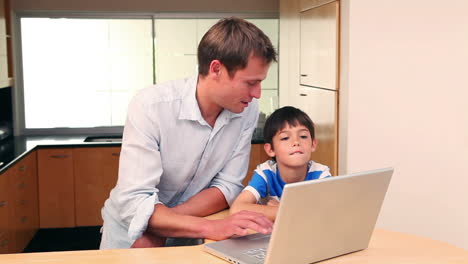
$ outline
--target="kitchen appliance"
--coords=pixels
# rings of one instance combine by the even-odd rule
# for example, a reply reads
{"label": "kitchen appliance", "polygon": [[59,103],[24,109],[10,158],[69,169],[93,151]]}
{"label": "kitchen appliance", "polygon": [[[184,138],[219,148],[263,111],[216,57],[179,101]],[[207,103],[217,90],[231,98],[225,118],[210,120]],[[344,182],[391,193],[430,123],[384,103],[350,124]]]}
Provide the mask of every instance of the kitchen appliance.
{"label": "kitchen appliance", "polygon": [[12,135],[12,129],[11,124],[5,121],[0,121],[0,141],[9,137]]}

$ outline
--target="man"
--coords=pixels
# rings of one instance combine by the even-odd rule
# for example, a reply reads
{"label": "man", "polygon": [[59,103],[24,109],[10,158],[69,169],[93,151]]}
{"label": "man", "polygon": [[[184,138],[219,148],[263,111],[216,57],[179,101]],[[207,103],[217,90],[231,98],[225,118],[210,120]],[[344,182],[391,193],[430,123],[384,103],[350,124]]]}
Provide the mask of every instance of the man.
{"label": "man", "polygon": [[160,84],[140,91],[130,102],[123,138],[118,181],[102,211],[104,222],[101,249],[112,248],[145,247],[164,246],[168,237],[185,238],[206,238],[216,240],[245,235],[248,228],[263,233],[271,232],[272,222],[261,214],[244,211],[222,220],[207,220],[202,217],[227,208],[242,189],[241,182],[246,173],[250,154],[251,137],[256,126],[258,115],[258,105],[256,100],[260,97],[261,89],[260,82],[265,79],[271,61],[276,61],[276,53],[268,37],[253,24],[238,18],[227,18],[219,21],[203,36],[198,48],[199,73],[197,77]]}

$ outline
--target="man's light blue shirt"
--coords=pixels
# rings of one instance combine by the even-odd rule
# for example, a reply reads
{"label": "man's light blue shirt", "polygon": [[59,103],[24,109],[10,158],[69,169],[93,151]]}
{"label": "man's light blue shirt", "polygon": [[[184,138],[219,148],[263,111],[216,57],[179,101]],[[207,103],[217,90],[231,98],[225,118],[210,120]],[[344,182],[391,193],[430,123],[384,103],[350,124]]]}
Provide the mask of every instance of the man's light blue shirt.
{"label": "man's light blue shirt", "polygon": [[[100,248],[117,248],[128,247],[146,230],[149,218],[153,213],[155,204],[162,203],[171,208],[186,201],[194,195],[209,187],[217,187],[223,194],[230,205],[243,188],[241,182],[247,172],[252,135],[257,123],[258,115],[258,104],[255,99],[242,113],[237,114],[224,110],[219,115],[213,128],[203,119],[196,98],[197,76],[153,86],[139,91],[129,104],[128,114],[124,130],[117,185],[112,191],[103,209],[104,231],[103,239],[109,240]],[[111,231],[113,239],[108,235]]]}

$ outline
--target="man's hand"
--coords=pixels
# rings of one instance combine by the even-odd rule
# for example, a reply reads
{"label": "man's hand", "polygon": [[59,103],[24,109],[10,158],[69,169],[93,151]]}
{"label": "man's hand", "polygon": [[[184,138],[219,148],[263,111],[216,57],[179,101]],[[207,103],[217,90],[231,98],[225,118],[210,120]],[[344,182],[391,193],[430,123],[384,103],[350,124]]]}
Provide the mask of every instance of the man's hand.
{"label": "man's hand", "polygon": [[273,222],[266,217],[262,214],[254,212],[244,210],[231,215],[225,219],[217,220],[211,220],[211,224],[206,226],[206,231],[203,237],[213,240],[221,240],[229,238],[235,236],[244,236],[249,234],[249,229],[260,233],[266,234],[271,233],[273,226]]}

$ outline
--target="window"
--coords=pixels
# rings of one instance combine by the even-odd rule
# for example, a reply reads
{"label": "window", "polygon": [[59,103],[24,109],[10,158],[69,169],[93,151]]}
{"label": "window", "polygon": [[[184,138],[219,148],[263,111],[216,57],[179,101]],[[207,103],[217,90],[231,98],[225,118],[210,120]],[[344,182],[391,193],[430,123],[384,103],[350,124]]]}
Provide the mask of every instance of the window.
{"label": "window", "polygon": [[[120,131],[125,122],[128,103],[136,91],[152,84],[197,74],[196,49],[202,36],[219,18],[127,18],[123,19],[109,18],[80,18],[20,17],[23,103],[24,121],[21,134],[32,134],[73,132],[80,128],[90,131],[105,131],[118,127]],[[278,68],[276,63],[271,66],[268,77],[262,84],[262,95],[260,106],[262,112],[268,114],[278,107]],[[278,19],[248,19],[259,27],[269,36],[276,48],[278,41]]]}
{"label": "window", "polygon": [[25,128],[89,127],[110,126],[123,126],[127,103],[136,90],[153,83],[152,50],[152,19],[63,19],[41,18],[21,18],[22,52]]}

